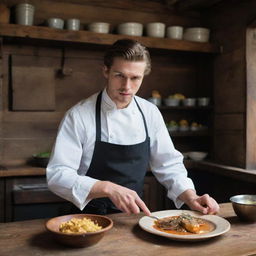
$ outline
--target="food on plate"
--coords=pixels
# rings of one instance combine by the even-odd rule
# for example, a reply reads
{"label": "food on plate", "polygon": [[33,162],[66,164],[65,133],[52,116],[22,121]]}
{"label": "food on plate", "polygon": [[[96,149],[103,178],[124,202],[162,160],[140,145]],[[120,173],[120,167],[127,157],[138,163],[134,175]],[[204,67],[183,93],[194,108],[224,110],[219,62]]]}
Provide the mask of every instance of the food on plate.
{"label": "food on plate", "polygon": [[94,232],[98,231],[102,229],[102,227],[88,218],[84,218],[86,217],[82,218],[73,218],[66,222],[61,223],[60,228],[59,226],[59,231],[65,233],[71,234],[72,233],[81,233]]}
{"label": "food on plate", "polygon": [[176,94],[170,95],[169,94],[168,98],[180,99],[179,100],[185,99],[185,96],[183,94],[177,93]]}
{"label": "food on plate", "polygon": [[161,96],[159,92],[160,91],[154,90],[152,92],[152,97],[155,98],[161,98]]}
{"label": "food on plate", "polygon": [[192,216],[189,214],[182,213],[181,215],[177,216],[173,216],[162,218],[158,220],[156,220],[153,227],[158,230],[162,231],[163,232],[182,235],[201,234],[210,232],[215,229],[215,225],[209,221],[205,220],[205,219]]}

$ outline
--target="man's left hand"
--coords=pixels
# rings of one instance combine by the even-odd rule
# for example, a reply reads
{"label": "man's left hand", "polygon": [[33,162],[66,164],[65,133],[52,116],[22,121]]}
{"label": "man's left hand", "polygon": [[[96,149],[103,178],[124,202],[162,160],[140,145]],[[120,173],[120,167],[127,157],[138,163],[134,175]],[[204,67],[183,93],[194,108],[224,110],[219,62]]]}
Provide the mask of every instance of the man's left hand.
{"label": "man's left hand", "polygon": [[195,210],[203,213],[204,214],[216,214],[219,210],[219,206],[217,202],[211,197],[207,194],[200,196],[197,195],[194,190],[187,190],[180,195],[179,198],[187,204],[191,210]]}

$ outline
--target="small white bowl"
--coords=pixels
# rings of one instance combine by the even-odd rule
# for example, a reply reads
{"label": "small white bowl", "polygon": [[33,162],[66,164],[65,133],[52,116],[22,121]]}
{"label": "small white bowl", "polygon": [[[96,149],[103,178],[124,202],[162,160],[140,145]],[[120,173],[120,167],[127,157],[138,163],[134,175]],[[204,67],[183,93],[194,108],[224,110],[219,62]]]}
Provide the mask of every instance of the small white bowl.
{"label": "small white bowl", "polygon": [[157,98],[152,97],[148,98],[148,100],[149,101],[157,106],[161,106],[161,98]]}
{"label": "small white bowl", "polygon": [[189,126],[188,126],[182,125],[184,126],[179,126],[179,131],[184,132],[185,132],[189,131],[190,127],[189,129]]}
{"label": "small white bowl", "polygon": [[196,105],[196,99],[194,98],[186,98],[182,100],[183,105],[186,106],[190,106],[191,107]]}
{"label": "small white bowl", "polygon": [[190,158],[195,161],[201,161],[207,157],[208,153],[206,152],[192,151],[193,152],[189,152],[187,153],[189,157]]}
{"label": "small white bowl", "polygon": [[179,128],[178,126],[169,126],[168,129],[169,132],[177,132]]}
{"label": "small white bowl", "polygon": [[164,99],[164,102],[166,106],[178,106],[180,102],[180,99],[172,98],[168,98]]}
{"label": "small white bowl", "polygon": [[183,27],[181,26],[169,26],[166,31],[166,37],[169,38],[173,39],[180,40],[183,38]]}
{"label": "small white bowl", "polygon": [[143,24],[134,22],[126,22],[128,23],[123,23],[118,25],[117,29],[117,33],[120,34],[125,35],[138,36],[142,36],[143,32]]}
{"label": "small white bowl", "polygon": [[185,29],[184,34],[184,40],[190,41],[201,42],[209,42],[210,30],[206,28],[196,27],[192,27],[194,28],[189,28]]}
{"label": "small white bowl", "polygon": [[201,129],[199,127],[195,126],[191,126],[190,129],[192,131],[199,131]]}
{"label": "small white bowl", "polygon": [[147,36],[152,37],[156,37],[161,38],[165,37],[165,25],[164,23],[156,22],[151,22],[153,23],[148,23],[146,26],[146,32]]}
{"label": "small white bowl", "polygon": [[100,33],[105,33],[105,34],[109,33],[110,28],[110,24],[109,23],[101,22],[95,22],[88,24],[88,30],[93,32]]}
{"label": "small white bowl", "polygon": [[201,97],[203,98],[199,98],[197,99],[198,103],[198,106],[208,106],[210,101],[210,98],[206,97]]}
{"label": "small white bowl", "polygon": [[59,18],[49,18],[47,21],[49,27],[59,29],[63,29],[64,25],[64,20]]}

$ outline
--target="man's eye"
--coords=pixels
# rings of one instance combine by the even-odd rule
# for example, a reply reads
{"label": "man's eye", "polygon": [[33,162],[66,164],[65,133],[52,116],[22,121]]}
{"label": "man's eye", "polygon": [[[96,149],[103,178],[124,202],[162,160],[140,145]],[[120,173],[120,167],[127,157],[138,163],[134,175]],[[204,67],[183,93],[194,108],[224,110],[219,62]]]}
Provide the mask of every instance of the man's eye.
{"label": "man's eye", "polygon": [[132,77],[132,80],[137,81],[135,80],[140,80],[140,77]]}

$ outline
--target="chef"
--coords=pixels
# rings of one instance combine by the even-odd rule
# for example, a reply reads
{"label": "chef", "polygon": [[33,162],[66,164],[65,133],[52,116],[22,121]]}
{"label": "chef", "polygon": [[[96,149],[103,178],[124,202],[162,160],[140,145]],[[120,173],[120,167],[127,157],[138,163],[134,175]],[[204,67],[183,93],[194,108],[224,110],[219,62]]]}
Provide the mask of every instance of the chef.
{"label": "chef", "polygon": [[[142,210],[146,215],[150,215],[150,211],[141,198],[142,194],[144,179],[146,172],[150,168],[157,179],[167,190],[167,196],[173,201],[178,209],[185,203],[192,209],[207,214],[214,214],[219,210],[219,206],[213,198],[206,194],[201,196],[197,195],[192,181],[187,176],[187,172],[183,164],[183,155],[175,149],[160,112],[156,106],[144,99],[136,96],[145,75],[149,75],[151,68],[150,56],[147,49],[137,41],[127,39],[123,39],[115,42],[106,52],[104,58],[103,74],[106,79],[106,84],[103,90],[78,103],[67,112],[60,125],[55,143],[47,169],[47,178],[49,189],[61,197],[71,202],[78,208],[86,213],[105,214],[120,212],[133,213],[137,214]],[[93,86],[89,84],[85,86]]]}

